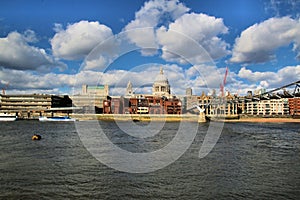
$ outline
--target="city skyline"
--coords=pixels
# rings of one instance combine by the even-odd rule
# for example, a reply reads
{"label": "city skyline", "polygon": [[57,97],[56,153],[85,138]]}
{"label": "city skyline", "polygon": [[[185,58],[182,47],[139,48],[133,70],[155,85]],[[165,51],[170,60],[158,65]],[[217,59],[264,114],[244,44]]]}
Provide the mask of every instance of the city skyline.
{"label": "city skyline", "polygon": [[[94,1],[2,1],[0,11],[0,87],[7,89],[7,93],[44,93],[71,94],[74,88],[80,88],[82,84],[94,85],[99,84],[109,84],[111,94],[124,94],[128,81],[140,92],[149,93],[153,80],[159,72],[160,67],[164,68],[165,73],[169,80],[172,94],[185,94],[185,89],[191,87],[196,94],[213,89],[217,89],[222,82],[226,67],[230,68],[227,78],[226,89],[233,93],[244,94],[249,90],[253,91],[259,88],[272,89],[299,80],[300,74],[299,56],[300,52],[300,22],[299,18],[300,2],[296,1],[265,0],[243,1],[193,1],[189,0],[177,1],[165,1],[161,0],[143,1],[134,0],[129,3],[122,1]],[[195,52],[194,43],[202,47],[203,52]],[[90,54],[93,48],[97,55]],[[121,42],[114,38],[121,38]]]}

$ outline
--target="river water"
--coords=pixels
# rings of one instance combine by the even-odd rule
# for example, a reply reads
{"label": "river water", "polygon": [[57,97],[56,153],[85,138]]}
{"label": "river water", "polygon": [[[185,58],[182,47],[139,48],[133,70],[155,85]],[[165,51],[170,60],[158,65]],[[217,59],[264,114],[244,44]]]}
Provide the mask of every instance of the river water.
{"label": "river water", "polygon": [[[140,174],[122,172],[111,168],[103,164],[93,157],[83,144],[76,130],[75,124],[71,122],[65,123],[29,121],[18,121],[14,122],[1,122],[0,141],[0,199],[298,199],[300,195],[300,126],[296,123],[226,123],[217,143],[209,154],[203,158],[198,157],[200,148],[210,123],[199,124],[197,135],[188,149],[178,160],[168,166],[153,172]],[[172,139],[178,127],[178,123],[165,123],[158,135],[139,141],[134,137],[124,134],[117,123],[111,122],[100,122],[102,129],[107,130],[107,137],[122,149],[135,152],[152,151],[169,143]],[[42,134],[42,140],[32,142],[31,137],[35,133]],[[147,123],[138,122],[140,127],[147,126]],[[85,123],[88,127],[90,122],[76,122]],[[188,128],[185,134],[189,134]]]}

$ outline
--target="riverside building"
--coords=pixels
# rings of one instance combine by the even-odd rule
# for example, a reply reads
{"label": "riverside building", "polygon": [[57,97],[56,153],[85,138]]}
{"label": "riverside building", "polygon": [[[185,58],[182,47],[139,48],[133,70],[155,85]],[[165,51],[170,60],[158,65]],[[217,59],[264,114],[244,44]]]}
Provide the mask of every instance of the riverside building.
{"label": "riverside building", "polygon": [[289,106],[288,99],[286,98],[281,98],[279,99],[273,99],[256,101],[248,102],[246,104],[246,114],[256,116],[262,116],[266,117],[277,116],[288,116],[289,114]]}
{"label": "riverside building", "polygon": [[98,114],[99,113],[103,113],[103,102],[108,99],[109,91],[109,86],[107,85],[102,85],[94,86],[84,85],[83,84],[81,93],[74,95],[70,96],[71,100],[72,98],[73,106],[74,106],[81,109],[76,111],[76,112],[83,113],[94,113]]}
{"label": "riverside building", "polygon": [[290,113],[291,116],[295,118],[300,118],[300,97],[295,97],[293,98],[289,98],[288,101]]}
{"label": "riverside building", "polygon": [[9,95],[0,95],[0,113],[14,113],[20,118],[27,118],[25,119],[37,118],[40,116],[46,116],[55,114],[60,115],[65,115],[72,111],[69,109],[72,105],[72,101],[67,95],[61,96],[57,95],[41,94],[13,94]]}
{"label": "riverside building", "polygon": [[182,104],[180,100],[174,96],[171,95],[171,87],[167,78],[164,74],[163,68],[160,68],[160,72],[156,77],[152,87],[152,94],[134,94],[131,82],[128,83],[126,91],[126,95],[121,97],[112,97],[108,99],[103,101],[103,113],[124,114],[182,114]]}

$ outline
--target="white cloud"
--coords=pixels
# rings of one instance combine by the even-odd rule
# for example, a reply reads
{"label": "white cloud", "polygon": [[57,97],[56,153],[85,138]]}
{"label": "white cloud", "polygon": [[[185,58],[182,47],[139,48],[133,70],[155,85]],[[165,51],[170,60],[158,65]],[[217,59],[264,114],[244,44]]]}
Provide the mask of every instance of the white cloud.
{"label": "white cloud", "polygon": [[58,31],[51,40],[52,50],[54,55],[60,58],[71,60],[81,59],[89,53],[93,48],[113,35],[112,30],[108,27],[96,21],[94,22],[85,21],[81,21],[73,24],[69,24],[65,30],[59,24],[55,24],[54,30]]}
{"label": "white cloud", "polygon": [[[194,66],[193,68],[187,70],[175,64],[170,65],[152,64],[148,64],[137,67],[130,70],[113,70],[105,72],[97,72],[90,70],[83,70],[76,74],[57,74],[53,73],[43,74],[37,74],[30,71],[26,71],[3,69],[0,72],[0,86],[3,86],[9,83],[9,87],[7,93],[17,92],[20,93],[29,92],[42,93],[68,93],[71,95],[80,93],[82,84],[95,85],[108,84],[110,88],[110,95],[124,95],[128,81],[131,81],[133,85],[133,89],[138,93],[152,93],[152,86],[156,77],[159,73],[161,65],[163,67],[164,73],[168,79],[171,86],[171,90],[172,94],[179,95],[185,94],[186,88],[192,87],[197,94],[201,94],[202,91],[208,91],[212,89],[218,89],[223,77],[217,75],[219,70],[214,66],[208,66],[204,65],[200,66]],[[206,74],[200,73],[207,70]]]}
{"label": "white cloud", "polygon": [[128,45],[128,41],[125,38],[124,33],[119,33],[121,34],[116,35],[113,37],[111,37],[95,47],[85,58],[84,61],[81,66],[81,70],[90,70],[97,71],[101,72],[106,71],[110,64],[121,56],[125,54],[134,50],[136,48],[130,48],[132,47]]}
{"label": "white cloud", "polygon": [[[208,87],[204,84],[199,86],[197,80],[189,80],[189,76],[187,75],[185,70],[181,67],[175,64],[169,65],[151,64],[139,66],[130,70],[114,70],[108,71],[104,73],[99,72],[83,71],[79,73],[76,77],[76,81],[78,86],[85,83],[92,84],[108,84],[110,87],[110,91],[112,95],[123,95],[128,82],[131,81],[134,90],[138,93],[152,93],[152,86],[154,82],[155,78],[159,73],[161,65],[163,67],[165,76],[167,77],[171,86],[171,92],[174,94],[185,94],[185,89],[192,86],[198,89]],[[214,82],[216,77],[213,73],[210,77],[206,77],[210,82]],[[196,75],[199,76],[199,74]],[[93,82],[90,81],[93,80]]]}
{"label": "white cloud", "polygon": [[21,70],[49,70],[55,67],[62,69],[66,68],[66,65],[53,59],[49,54],[48,56],[44,49],[39,48],[29,45],[28,42],[37,42],[37,38],[35,34],[32,30],[27,30],[23,35],[17,32],[12,32],[8,34],[6,38],[0,38],[0,67]]}
{"label": "white cloud", "polygon": [[249,69],[247,69],[244,67],[242,67],[239,72],[238,75],[240,78],[243,78],[255,83],[264,80],[270,80],[275,79],[276,75],[276,74],[277,73],[268,71],[266,72],[254,72]]}
{"label": "white cloud", "polygon": [[113,92],[114,91],[112,88],[116,88],[115,92],[116,91],[124,91],[119,89],[122,88],[124,89],[129,81],[131,81],[133,88],[137,91],[146,91],[151,94],[152,92],[152,86],[154,82],[155,78],[159,73],[161,67],[163,67],[164,73],[168,79],[171,86],[171,93],[177,95],[181,95],[185,94],[186,88],[192,87],[199,95],[203,91],[208,91],[214,89],[219,89],[219,84],[223,81],[223,76],[219,74],[219,70],[214,66],[203,65],[199,66],[194,66],[187,70],[175,64],[168,64],[164,65],[158,64],[150,64],[148,65],[143,65],[129,71],[123,70],[116,70],[110,71],[104,74],[101,78],[101,83],[104,84],[104,83],[109,84]]}
{"label": "white cloud", "polygon": [[148,20],[152,21],[152,26],[156,25],[157,23],[161,23],[164,21],[169,20],[173,20],[179,17],[183,14],[189,11],[190,9],[188,8],[183,4],[178,1],[180,0],[168,0],[170,1],[162,0],[153,0],[151,1],[145,2],[144,6],[136,13],[136,19],[141,19],[145,21],[149,21]]}
{"label": "white cloud", "polygon": [[264,72],[254,72],[251,70],[247,69],[244,67],[239,71],[238,76],[238,77],[246,80],[250,82],[250,84],[254,84],[258,86],[265,87],[269,87],[266,89],[271,89],[283,86],[285,85],[299,80],[300,74],[300,65],[296,65],[298,66],[288,66],[281,69],[276,72],[272,72],[268,71]]}
{"label": "white cloud", "polygon": [[54,23],[53,31],[54,30],[56,32],[60,32],[64,30],[63,27],[63,25],[58,23]]}
{"label": "white cloud", "polygon": [[[143,50],[141,52],[145,55],[151,55],[157,51],[149,51],[149,49],[143,49],[144,48],[151,48],[156,49],[159,47],[157,43],[155,33],[155,29],[163,24],[167,24],[173,21],[185,13],[189,11],[189,8],[188,8],[177,0],[172,0],[168,1],[164,0],[154,0],[145,2],[144,6],[137,12],[135,14],[135,19],[125,26],[124,30],[127,31],[131,30],[127,35],[130,41],[135,44]],[[142,30],[137,30],[137,32],[133,31],[135,29],[139,29],[141,28],[151,28],[149,29],[144,29],[144,33],[140,34]]]}
{"label": "white cloud", "polygon": [[[251,70],[244,67],[240,69],[240,71],[236,73],[229,70],[225,87],[225,91],[231,92],[231,94],[246,95],[248,91],[254,92],[255,90],[263,88],[269,91],[273,89],[278,88],[296,81],[299,81],[300,73],[300,65],[295,66],[288,66],[274,72],[271,71],[261,72]],[[190,68],[186,71],[187,77],[186,81],[190,84],[194,91],[196,91],[198,95],[203,91],[207,92],[205,88],[212,90],[210,89],[215,89],[218,95],[219,91],[219,86],[222,81],[224,77],[225,72],[225,68],[217,69],[213,66],[202,65],[198,65]],[[206,76],[199,76],[199,70],[203,70],[205,69],[208,71]],[[294,87],[285,88],[292,92]],[[214,86],[208,88],[207,86]]]}
{"label": "white cloud", "polygon": [[107,66],[108,66],[109,62],[109,59],[108,58],[101,55],[99,55],[98,58],[89,59],[85,60],[84,65],[83,63],[84,70],[96,70],[100,69],[100,70]]}
{"label": "white cloud", "polygon": [[240,62],[249,63],[256,63],[265,62],[271,60],[275,58],[275,50],[283,46],[287,46],[292,43],[294,43],[294,51],[297,51],[299,59],[300,53],[300,22],[289,17],[284,17],[280,18],[271,18],[259,24],[256,24],[248,28],[242,32],[240,37],[236,39],[231,60],[231,62],[242,63]]}
{"label": "white cloud", "polygon": [[130,30],[128,29],[126,33],[129,40],[135,44],[140,50],[142,54],[142,55],[147,56],[155,55],[157,52],[157,50],[159,47],[157,43],[155,33],[155,29],[151,27],[149,27],[147,28],[132,29]]}
{"label": "white cloud", "polygon": [[34,31],[32,30],[26,30],[23,35],[24,40],[27,42],[32,42],[30,43],[38,42],[38,39]]}
{"label": "white cloud", "polygon": [[143,7],[135,14],[135,18],[123,29],[130,32],[126,33],[129,40],[141,49],[142,55],[154,55],[159,48],[163,51],[162,58],[168,61],[183,63],[187,63],[187,60],[199,63],[209,61],[220,58],[230,53],[227,49],[229,45],[218,36],[227,33],[229,29],[223,24],[223,19],[210,16],[205,14],[187,13],[191,10],[177,0],[168,1],[162,0],[154,0],[145,3]]}
{"label": "white cloud", "polygon": [[8,69],[2,69],[0,72],[0,86],[3,87],[8,83],[7,92],[8,94],[17,93],[43,93],[58,94],[62,92],[72,94],[73,88],[77,88],[76,89],[75,93],[79,93],[82,85],[85,84],[92,85],[96,85],[99,81],[103,73],[91,71],[83,71],[77,74],[54,74],[56,73],[40,74],[34,73],[31,71],[24,71]]}
{"label": "white cloud", "polygon": [[271,13],[276,15],[277,16],[282,16],[287,14],[285,13],[295,14],[299,16],[299,12],[300,4],[299,0],[269,0],[269,3],[267,0],[265,3],[265,8],[266,12],[271,12]]}
{"label": "white cloud", "polygon": [[223,19],[210,16],[203,14],[189,13],[191,14],[185,14],[169,25],[168,29],[165,27],[161,27],[157,32],[159,43],[162,45],[163,53],[162,57],[167,60],[171,61],[178,60],[182,63],[182,59],[190,59],[197,63],[209,61],[217,59],[227,55],[229,52],[226,47],[230,46],[219,37],[220,34],[224,34],[228,32],[228,28],[223,24]]}
{"label": "white cloud", "polygon": [[30,71],[24,71],[7,69],[4,69],[0,70],[0,76],[2,87],[4,83],[8,83],[8,92],[11,93],[11,90],[26,91],[30,90],[33,91],[51,91],[60,86],[62,86],[60,82],[54,77],[59,76],[51,73],[47,74],[35,74]]}

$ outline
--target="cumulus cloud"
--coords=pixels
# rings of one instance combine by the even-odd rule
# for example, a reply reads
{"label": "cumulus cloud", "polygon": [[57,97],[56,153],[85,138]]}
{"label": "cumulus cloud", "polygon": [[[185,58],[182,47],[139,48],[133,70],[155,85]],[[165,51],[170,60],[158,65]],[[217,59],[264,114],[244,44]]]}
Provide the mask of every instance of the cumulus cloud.
{"label": "cumulus cloud", "polygon": [[[226,49],[229,45],[218,36],[224,34],[228,32],[228,28],[223,24],[223,19],[210,16],[203,14],[189,13],[191,14],[185,14],[172,23],[168,25],[168,30],[165,26],[160,28],[157,33],[159,42],[162,46],[163,53],[162,57],[167,60],[171,61],[178,60],[182,63],[182,55],[187,59],[192,59],[195,63],[204,62],[217,59],[227,55],[230,52]],[[199,51],[196,49],[202,49]]]}
{"label": "cumulus cloud", "polygon": [[265,72],[254,72],[250,69],[246,69],[245,67],[241,68],[238,74],[238,77],[246,80],[250,82],[250,84],[254,84],[258,86],[264,87],[268,87],[270,89],[280,87],[285,85],[299,80],[300,74],[300,65],[296,65],[298,66],[288,66],[281,69],[276,72],[267,71]]}
{"label": "cumulus cloud", "polygon": [[84,61],[81,66],[81,70],[89,70],[98,71],[102,72],[106,70],[112,62],[120,56],[134,50],[128,46],[128,42],[124,39],[124,32],[123,34],[119,34],[114,36],[115,37],[111,37],[95,47],[85,58]]}
{"label": "cumulus cloud", "polygon": [[[263,88],[269,91],[276,88],[286,85],[299,80],[300,74],[300,66],[298,65],[296,66],[287,66],[277,71],[268,71],[262,72],[256,71],[243,67],[237,72],[231,71],[229,70],[225,87],[225,91],[227,91],[233,94],[237,94],[241,96],[246,95],[248,91],[254,92],[259,89]],[[220,83],[220,80],[212,76],[208,76],[208,81],[213,83],[213,81]],[[204,79],[202,79],[202,83],[200,78],[200,81],[195,82],[193,81],[194,84],[201,84],[201,85],[205,84]],[[220,69],[222,80],[225,72],[225,68]],[[292,92],[295,87],[285,88]],[[199,95],[203,91],[202,87],[198,87],[200,89],[198,93]],[[190,74],[192,74],[195,69],[190,69]],[[216,84],[216,91],[219,92],[218,87]],[[198,66],[201,67],[208,67],[206,66]]]}
{"label": "cumulus cloud", "polygon": [[8,34],[6,38],[0,38],[0,66],[6,68],[21,70],[49,70],[55,67],[62,69],[66,68],[66,65],[53,59],[50,55],[48,55],[44,49],[35,47],[30,45],[29,43],[37,42],[37,38],[33,30],[28,30],[23,34],[16,32],[12,32]]}
{"label": "cumulus cloud", "polygon": [[205,62],[212,59],[217,59],[227,55],[230,53],[227,48],[230,46],[225,41],[221,39],[220,35],[228,33],[228,28],[223,24],[223,19],[210,16],[205,14],[187,13],[191,10],[177,0],[168,1],[162,0],[154,0],[145,3],[143,7],[135,14],[135,19],[130,22],[123,30],[128,31],[127,36],[131,42],[140,48],[143,55],[154,55],[158,49],[162,49],[162,58],[168,61],[184,63],[192,59],[193,62]]}
{"label": "cumulus cloud", "polygon": [[[153,0],[151,1],[145,2],[144,6],[140,10],[135,13],[135,19],[125,26],[124,31],[130,31],[127,35],[129,40],[135,44],[142,49],[143,56],[144,55],[152,55],[157,51],[153,50],[159,47],[156,40],[155,32],[155,28],[159,27],[164,24],[167,24],[173,21],[185,13],[189,11],[189,8],[188,8],[177,0],[172,0],[168,1],[164,0]],[[136,32],[131,30],[138,29],[143,28],[152,28],[150,29],[144,29],[144,33],[140,34],[141,29]],[[144,50],[143,48],[148,48]],[[150,47],[152,50],[149,50]]]}
{"label": "cumulus cloud", "polygon": [[275,50],[283,46],[287,46],[292,43],[294,44],[293,50],[298,53],[297,57],[300,58],[300,22],[289,17],[283,17],[281,18],[271,18],[259,24],[256,24],[248,28],[242,32],[240,37],[236,39],[235,44],[233,50],[232,58],[230,60],[231,62],[240,63],[258,63],[265,62],[271,60],[275,58]]}
{"label": "cumulus cloud", "polygon": [[255,83],[264,80],[270,80],[275,79],[277,73],[268,71],[266,72],[254,72],[251,70],[244,67],[242,68],[241,68],[238,74],[239,77],[242,78],[249,80],[250,82],[254,82]]}
{"label": "cumulus cloud", "polygon": [[[223,77],[218,76],[218,69],[214,66],[208,66],[204,65],[194,66],[189,69],[185,69],[175,64],[167,64],[163,65],[159,64],[148,64],[136,67],[130,70],[112,70],[104,72],[98,72],[86,69],[81,71],[76,74],[57,74],[53,73],[43,74],[37,74],[30,71],[24,71],[8,69],[3,69],[0,71],[1,87],[9,83],[9,87],[7,93],[17,92],[18,93],[53,93],[58,94],[62,92],[70,94],[77,94],[81,92],[81,87],[83,84],[96,85],[108,84],[110,88],[110,95],[124,95],[128,81],[132,82],[134,91],[137,93],[146,94],[152,94],[152,86],[156,77],[160,71],[160,67],[163,67],[165,76],[167,77],[171,86],[171,92],[175,95],[184,95],[186,88],[192,87],[195,95],[196,92],[199,96],[203,91],[207,92],[213,89],[217,90]],[[204,71],[210,71],[205,74],[200,73]]]}
{"label": "cumulus cloud", "polygon": [[34,73],[31,71],[24,71],[9,69],[2,69],[0,72],[0,87],[4,87],[8,84],[6,93],[43,93],[58,94],[64,91],[64,93],[73,94],[73,88],[75,88],[74,93],[80,93],[82,84],[95,85],[103,82],[98,78],[102,77],[103,73],[99,72],[89,71],[83,71],[76,74],[58,74],[54,73],[40,74]]}
{"label": "cumulus cloud", "polygon": [[30,71],[23,71],[11,69],[2,69],[0,72],[1,86],[2,86],[6,83],[8,83],[8,89],[7,93],[11,93],[11,91],[15,91],[17,90],[21,92],[21,93],[31,91],[39,91],[38,94],[41,91],[51,91],[60,86],[62,86],[60,82],[55,77],[59,75],[51,73],[47,74],[37,74],[33,73]]}
{"label": "cumulus cloud", "polygon": [[109,63],[110,63],[108,58],[104,56],[100,55],[99,54],[98,58],[88,59],[84,62],[83,66],[84,70],[95,70],[95,71],[100,69],[100,70],[109,65]]}
{"label": "cumulus cloud", "polygon": [[[168,79],[171,86],[171,93],[175,95],[181,95],[185,94],[186,88],[192,87],[199,95],[203,91],[208,91],[219,88],[219,85],[223,77],[220,76],[218,70],[215,66],[209,66],[205,65],[199,66],[194,66],[188,69],[185,69],[178,65],[174,64],[167,64],[163,65],[159,64],[149,64],[140,66],[129,71],[123,70],[116,70],[110,71],[104,74],[102,78],[103,83],[109,84],[113,88],[126,88],[128,81],[131,81],[134,89],[138,92],[147,91],[146,93],[152,93],[152,86],[154,82],[155,78],[159,73],[161,67],[163,67],[164,73]],[[207,71],[209,68],[209,74]]]}
{"label": "cumulus cloud", "polygon": [[50,41],[52,46],[53,55],[57,57],[62,58],[69,60],[74,60],[81,59],[89,53],[93,48],[113,35],[112,30],[108,27],[96,21],[94,22],[85,21],[81,21],[76,23],[68,25],[66,29],[63,29],[61,24],[55,24],[54,29],[56,33]]}
{"label": "cumulus cloud", "polygon": [[294,13],[299,16],[298,13],[300,7],[300,3],[299,0],[283,0],[285,1],[279,0],[270,0],[265,2],[265,8],[266,12],[271,12],[271,13],[276,15],[277,16],[283,16],[287,13],[293,14]]}

